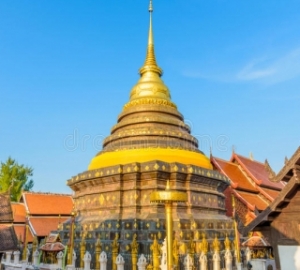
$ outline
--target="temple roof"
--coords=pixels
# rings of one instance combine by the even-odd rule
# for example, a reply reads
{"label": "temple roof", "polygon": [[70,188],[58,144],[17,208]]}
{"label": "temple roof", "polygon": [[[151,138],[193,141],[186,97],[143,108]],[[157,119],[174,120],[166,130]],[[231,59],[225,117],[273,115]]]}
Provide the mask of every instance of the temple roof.
{"label": "temple roof", "polygon": [[[221,173],[227,176],[230,180],[230,184],[231,191],[229,192],[235,195],[235,196],[244,206],[240,206],[238,210],[238,215],[245,225],[251,222],[257,215],[260,212],[267,208],[274,199],[278,196],[280,189],[284,186],[281,182],[275,183],[270,180],[268,171],[264,164],[254,160],[242,156],[234,153],[229,161],[211,156],[211,161],[215,169],[216,169]],[[232,214],[232,209],[231,204],[228,200],[226,208],[228,216]]]}
{"label": "temple roof", "polygon": [[13,219],[13,226],[18,239],[24,242],[25,234],[25,225],[28,224],[29,231],[28,229],[27,241],[32,243],[34,236],[43,237],[47,236],[52,231],[57,230],[58,225],[66,221],[70,216],[73,209],[73,199],[71,195],[46,193],[23,192],[20,203],[11,203]]}
{"label": "temple roof", "polygon": [[254,206],[260,211],[264,210],[268,205],[269,205],[267,201],[262,198],[262,197],[257,194],[250,193],[238,191],[236,192],[246,201],[250,204]]}
{"label": "temple roof", "polygon": [[53,216],[65,215],[69,216],[71,214],[73,207],[73,200],[71,195],[61,194],[42,193],[24,192],[22,196],[22,201],[24,202],[26,209],[30,215],[37,215],[48,216],[55,215]]}
{"label": "temple roof", "polygon": [[270,181],[268,172],[267,171],[264,163],[259,162],[235,153],[233,153],[230,161],[239,165],[244,169],[249,176],[254,181],[260,186],[280,190],[284,187],[282,183],[275,183],[271,181]]}
{"label": "temple roof", "polygon": [[13,202],[11,203],[13,214],[13,222],[16,223],[25,223],[26,216],[26,212],[25,205],[22,203],[17,203]]}
{"label": "temple roof", "polygon": [[48,232],[54,231],[58,229],[58,225],[62,224],[64,222],[69,218],[66,217],[30,217],[29,219],[29,223],[34,232],[35,235],[39,237],[44,237],[48,235],[50,233]]}
{"label": "temple roof", "polygon": [[[18,239],[22,241],[23,242],[25,238],[25,232],[26,228],[25,227],[25,223],[23,224],[14,224],[13,227],[16,235]],[[30,242],[33,242],[34,237],[32,231],[32,230],[29,225],[29,227],[27,236],[27,240],[30,244]]]}
{"label": "temple roof", "polygon": [[14,250],[18,250],[18,241],[13,228],[14,227],[10,226],[0,225],[0,252],[2,252]]}
{"label": "temple roof", "polygon": [[223,160],[219,158],[213,157],[214,160],[213,163],[220,171],[222,173],[228,177],[231,181],[231,185],[236,189],[245,190],[257,193],[257,189],[255,188],[255,184],[251,182],[245,173],[239,168],[238,164]]}

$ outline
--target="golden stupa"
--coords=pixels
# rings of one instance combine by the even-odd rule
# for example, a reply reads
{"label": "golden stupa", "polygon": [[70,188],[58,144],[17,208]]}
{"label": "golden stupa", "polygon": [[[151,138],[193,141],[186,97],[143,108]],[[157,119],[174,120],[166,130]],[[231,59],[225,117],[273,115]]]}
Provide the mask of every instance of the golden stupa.
{"label": "golden stupa", "polygon": [[129,103],[125,104],[122,112],[118,118],[118,123],[112,128],[111,135],[106,138],[103,145],[103,149],[90,163],[89,170],[92,170],[120,164],[127,164],[133,162],[145,162],[154,160],[158,160],[170,163],[177,162],[188,165],[194,165],[208,169],[212,169],[209,159],[198,149],[198,140],[191,135],[189,126],[184,123],[183,117],[177,109],[177,106],[172,102],[170,93],[168,88],[161,79],[162,74],[162,70],[157,64],[155,56],[152,26],[152,3],[150,9],[150,24],[146,60],[139,72],[141,77],[135,86],[131,90]]}
{"label": "golden stupa", "polygon": [[[111,134],[104,140],[103,149],[92,160],[89,165],[88,170],[71,178],[67,183],[74,192],[74,201],[77,214],[74,234],[75,236],[74,247],[78,250],[83,237],[89,244],[90,249],[95,249],[96,241],[100,238],[104,251],[111,252],[113,242],[120,244],[120,252],[125,256],[130,253],[130,243],[135,236],[139,244],[139,253],[149,254],[151,244],[154,238],[161,242],[166,237],[165,226],[165,212],[163,204],[150,204],[150,194],[155,191],[164,190],[169,179],[171,189],[187,193],[188,202],[184,203],[174,203],[173,212],[175,238],[179,241],[188,241],[206,231],[208,238],[214,238],[216,231],[221,235],[232,234],[232,222],[225,214],[225,197],[223,193],[229,183],[228,179],[213,169],[209,159],[198,148],[198,140],[191,135],[190,127],[184,123],[184,118],[172,101],[169,89],[162,80],[162,69],[158,66],[155,58],[152,25],[152,4],[150,0],[150,24],[146,60],[139,72],[140,78],[135,86],[131,89],[129,102],[125,104],[116,125],[112,127]],[[62,236],[68,230],[66,225],[62,230]]]}

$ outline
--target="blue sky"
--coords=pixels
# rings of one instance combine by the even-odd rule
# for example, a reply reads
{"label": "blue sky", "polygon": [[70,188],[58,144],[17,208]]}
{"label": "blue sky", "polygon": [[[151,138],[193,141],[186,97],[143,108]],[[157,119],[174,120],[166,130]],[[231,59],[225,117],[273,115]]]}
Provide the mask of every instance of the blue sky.
{"label": "blue sky", "polygon": [[[0,0],[0,111],[1,121],[0,144],[0,160],[5,161],[10,156],[34,168],[35,191],[72,192],[65,184],[67,179],[87,169],[90,160],[101,148],[101,141],[110,131],[129,96],[129,92],[138,79],[138,69],[142,66],[145,56],[149,20],[148,13],[148,0],[111,1],[95,0],[47,0]],[[299,132],[300,72],[300,2],[296,0],[255,0],[251,1],[223,0],[196,0],[182,1],[154,0],[154,30],[157,61],[164,71],[163,79],[170,89],[173,99],[191,126],[193,134],[200,140],[200,147],[208,156],[210,145],[215,156],[229,160],[233,145],[237,153],[247,156],[252,152],[256,160],[263,161],[267,158],[275,171],[281,169],[285,156],[290,157],[300,144]]]}

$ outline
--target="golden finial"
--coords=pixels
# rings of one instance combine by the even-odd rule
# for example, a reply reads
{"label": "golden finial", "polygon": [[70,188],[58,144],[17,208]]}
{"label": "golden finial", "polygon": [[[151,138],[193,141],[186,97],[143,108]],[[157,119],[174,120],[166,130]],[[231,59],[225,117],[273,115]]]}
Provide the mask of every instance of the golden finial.
{"label": "golden finial", "polygon": [[216,252],[219,252],[220,250],[220,242],[216,233],[215,236],[212,246],[213,246],[213,250]]}
{"label": "golden finial", "polygon": [[152,0],[150,0],[149,8],[150,18],[149,30],[146,57],[144,64],[139,71],[141,77],[136,85],[132,88],[130,96],[130,102],[124,106],[125,109],[129,105],[131,101],[138,99],[145,98],[154,98],[156,103],[159,100],[163,100],[159,102],[167,100],[169,105],[176,108],[175,104],[171,102],[171,96],[168,87],[164,83],[160,77],[162,76],[163,72],[161,68],[157,65],[154,48],[154,41],[153,34],[152,19],[153,7]]}
{"label": "golden finial", "polygon": [[228,235],[226,232],[226,237],[224,242],[225,250],[230,250],[231,248],[231,242],[228,237]]}
{"label": "golden finial", "polygon": [[148,43],[146,59],[144,65],[140,70],[140,73],[141,75],[147,72],[147,71],[151,71],[156,73],[160,76],[162,75],[162,71],[158,66],[156,62],[155,54],[154,49],[154,40],[153,36],[152,19],[153,7],[152,0],[150,0],[149,9],[150,17],[149,34],[148,39]]}

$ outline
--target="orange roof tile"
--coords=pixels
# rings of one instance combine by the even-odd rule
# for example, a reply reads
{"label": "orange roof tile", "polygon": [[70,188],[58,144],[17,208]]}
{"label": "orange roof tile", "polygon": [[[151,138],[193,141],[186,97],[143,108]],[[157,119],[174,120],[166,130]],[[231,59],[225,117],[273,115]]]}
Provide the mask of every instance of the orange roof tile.
{"label": "orange roof tile", "polygon": [[71,195],[50,194],[46,193],[29,193],[25,192],[27,193],[23,193],[24,204],[25,203],[28,210],[31,215],[70,215],[72,211],[73,207],[73,200]]}
{"label": "orange roof tile", "polygon": [[14,221],[14,223],[25,223],[26,217],[25,205],[22,203],[15,203],[13,202],[11,203],[13,215]]}
{"label": "orange roof tile", "polygon": [[271,188],[280,189],[280,191],[283,187],[284,186],[280,183],[275,183],[269,180],[268,173],[265,168],[265,166],[263,163],[249,159],[238,154],[234,153],[232,158],[231,161],[236,160],[237,160],[240,164],[250,175],[250,176],[255,179],[252,180],[262,182],[257,184],[262,185]]}
{"label": "orange roof tile", "polygon": [[272,190],[273,189],[262,188],[262,190],[268,194],[268,195],[274,199],[279,195],[280,191]]}
{"label": "orange roof tile", "polygon": [[249,203],[256,206],[257,209],[261,211],[265,209],[268,205],[269,204],[262,199],[256,194],[244,192],[238,191],[236,190],[237,193],[242,197]]}
{"label": "orange roof tile", "polygon": [[[25,223],[24,225],[22,224],[23,225],[14,224],[14,228],[15,232],[17,238],[20,239],[21,237],[21,241],[24,241],[25,229]],[[32,243],[34,238],[30,229],[28,229],[27,241]]]}
{"label": "orange roof tile", "polygon": [[226,174],[228,178],[236,184],[239,185],[235,188],[237,189],[241,189],[246,190],[253,192],[257,192],[256,188],[251,183],[247,177],[240,169],[237,164],[217,158],[214,157],[214,161],[218,164],[222,171]]}
{"label": "orange roof tile", "polygon": [[30,216],[29,221],[36,235],[40,237],[43,236],[43,237],[48,236],[48,234],[52,231],[57,230],[59,224],[64,222],[69,218],[63,217],[62,218],[56,217],[31,217]]}

